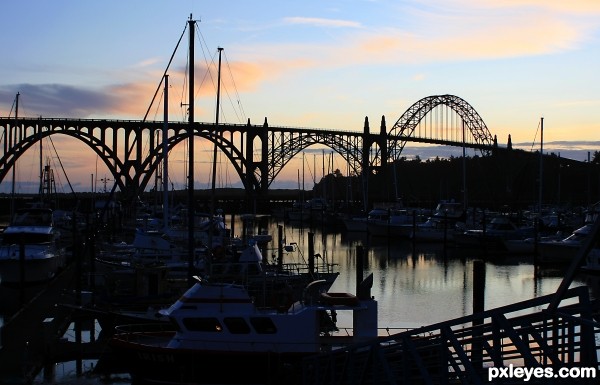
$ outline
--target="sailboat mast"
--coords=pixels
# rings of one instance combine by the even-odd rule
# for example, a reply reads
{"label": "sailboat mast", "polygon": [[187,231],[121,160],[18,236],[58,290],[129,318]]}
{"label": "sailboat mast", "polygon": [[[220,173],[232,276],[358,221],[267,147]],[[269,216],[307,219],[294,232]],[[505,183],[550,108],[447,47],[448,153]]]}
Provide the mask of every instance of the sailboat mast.
{"label": "sailboat mast", "polygon": [[38,129],[40,130],[39,133],[39,168],[40,182],[39,193],[42,204],[44,204],[44,175],[43,154],[43,146],[41,134],[41,125]]}
{"label": "sailboat mast", "polygon": [[188,149],[188,173],[189,171],[188,180],[188,270],[190,273],[188,277],[189,284],[193,282],[192,274],[194,262],[194,248],[195,250],[194,235],[195,205],[194,198],[194,63],[194,50],[195,28],[195,23],[190,13],[189,26],[189,80],[188,109],[189,123],[188,134],[189,138]]}
{"label": "sailboat mast", "polygon": [[[217,142],[215,139],[213,150],[212,177],[211,202],[211,218],[214,218],[215,213],[216,197],[216,174],[217,152]],[[217,85],[216,115],[215,120],[215,128],[214,133],[216,139],[219,122],[220,95],[221,77],[221,59],[223,48],[219,47],[218,46],[219,58],[218,64]]]}
{"label": "sailboat mast", "polygon": [[163,221],[163,225],[166,229],[169,225],[169,220],[168,179],[168,121],[169,117],[168,100],[169,76],[165,74],[164,77],[165,82],[164,91],[164,119],[162,140],[163,154]]}
{"label": "sailboat mast", "polygon": [[543,133],[544,125],[543,127],[544,120],[543,116],[542,118],[541,116],[540,125],[540,155],[539,178],[539,214],[541,217],[542,207],[542,202],[543,182]]}
{"label": "sailboat mast", "polygon": [[[11,216],[11,221],[13,217],[15,212],[15,194],[16,172],[16,162],[15,162],[12,167],[12,175],[11,196],[12,196],[11,203],[11,208],[10,212]],[[17,129],[18,125],[18,117],[19,101],[20,93],[16,93],[15,108],[15,130]],[[15,133],[15,139],[16,137],[16,131]]]}
{"label": "sailboat mast", "polygon": [[462,120],[462,168],[463,178],[462,182],[463,186],[463,209],[466,211],[468,207],[467,196],[466,172],[466,147],[465,142],[466,144],[465,131],[465,122],[466,121]]}

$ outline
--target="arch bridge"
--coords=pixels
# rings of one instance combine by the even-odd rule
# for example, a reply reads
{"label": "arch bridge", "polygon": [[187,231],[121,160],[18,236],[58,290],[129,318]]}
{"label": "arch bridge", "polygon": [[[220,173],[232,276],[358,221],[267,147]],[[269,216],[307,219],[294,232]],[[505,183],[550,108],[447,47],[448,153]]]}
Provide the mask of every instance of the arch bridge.
{"label": "arch bridge", "polygon": [[[385,117],[381,118],[379,130],[372,132],[367,117],[364,122],[362,131],[349,131],[309,128],[279,127],[269,126],[266,117],[263,124],[229,124],[168,122],[167,146],[169,151],[192,135],[203,138],[215,144],[230,161],[248,193],[253,194],[266,193],[270,185],[292,158],[310,146],[317,144],[327,146],[340,155],[348,164],[348,168],[357,175],[376,172],[389,162],[398,160],[407,142],[417,142],[479,149],[484,154],[489,153],[497,144],[482,119],[472,106],[459,97],[452,95],[434,95],[419,100],[406,110],[391,129],[387,130]],[[38,142],[52,135],[66,135],[77,139],[92,149],[105,164],[121,191],[138,194],[146,188],[159,168],[164,156],[162,135],[165,124],[161,121],[108,120],[49,118],[8,118],[0,118],[0,181],[4,181],[18,159]]]}

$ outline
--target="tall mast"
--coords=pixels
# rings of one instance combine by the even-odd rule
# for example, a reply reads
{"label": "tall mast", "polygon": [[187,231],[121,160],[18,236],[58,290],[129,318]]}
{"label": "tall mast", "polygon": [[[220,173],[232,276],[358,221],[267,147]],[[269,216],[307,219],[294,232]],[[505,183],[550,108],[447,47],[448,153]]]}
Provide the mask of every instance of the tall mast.
{"label": "tall mast", "polygon": [[[11,221],[13,217],[15,210],[14,202],[15,200],[15,194],[16,172],[16,161],[13,165],[12,170],[12,175],[11,196],[12,196],[11,203]],[[16,93],[15,110],[15,131],[16,129],[17,131],[18,123],[18,115],[19,101],[20,93]],[[15,134],[14,138],[16,138],[16,130]]]}
{"label": "tall mast", "polygon": [[168,195],[169,190],[168,185],[168,116],[169,112],[168,107],[168,89],[169,85],[168,80],[169,76],[165,74],[164,78],[165,82],[164,91],[164,121],[162,138],[163,156],[163,225],[166,229],[169,225],[169,204]]}
{"label": "tall mast", "polygon": [[43,146],[41,132],[41,124],[39,128],[38,126],[39,132],[39,159],[40,185],[39,192],[41,203],[44,204],[44,188],[45,190],[44,181],[44,174],[43,153]]}
{"label": "tall mast", "polygon": [[543,180],[543,130],[544,128],[543,123],[544,119],[545,118],[541,117],[540,124],[540,155],[539,178],[539,214],[541,218],[542,206],[542,202]]}
{"label": "tall mast", "polygon": [[[217,142],[215,139],[213,150],[212,178],[211,203],[211,218],[214,218],[215,212],[216,196],[215,198],[216,182],[216,173],[217,151]],[[216,109],[215,128],[214,132],[216,139],[219,122],[220,95],[221,77],[221,55],[224,48],[218,47],[219,56],[218,69],[218,73]],[[209,237],[209,241],[210,239],[213,237]]]}
{"label": "tall mast", "polygon": [[213,234],[212,230],[215,225],[216,185],[216,173],[217,151],[217,140],[216,140],[219,121],[220,94],[221,76],[221,55],[223,48],[218,47],[219,57],[217,79],[218,77],[217,86],[216,113],[214,134],[215,138],[213,149],[212,176],[211,201],[210,210],[210,225],[208,235],[208,244],[209,252],[212,251],[213,245]]}
{"label": "tall mast", "polygon": [[466,148],[465,141],[466,143],[465,132],[465,122],[463,118],[462,123],[462,170],[463,178],[462,182],[463,186],[463,209],[466,211],[468,207],[467,197],[466,170]]}
{"label": "tall mast", "polygon": [[189,147],[188,154],[189,158],[188,169],[189,174],[188,177],[188,270],[190,273],[188,276],[188,281],[191,285],[193,281],[191,272],[193,271],[195,242],[194,244],[194,226],[195,214],[194,191],[194,102],[194,49],[195,27],[195,23],[190,13],[189,26],[189,87],[188,108],[189,124],[188,133]]}

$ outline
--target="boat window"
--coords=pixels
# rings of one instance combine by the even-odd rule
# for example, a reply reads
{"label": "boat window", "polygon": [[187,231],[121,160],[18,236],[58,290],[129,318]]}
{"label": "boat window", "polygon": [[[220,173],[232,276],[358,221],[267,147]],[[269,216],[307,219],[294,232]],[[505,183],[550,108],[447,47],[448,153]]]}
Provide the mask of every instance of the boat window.
{"label": "boat window", "polygon": [[266,317],[251,317],[250,320],[251,323],[256,332],[260,334],[273,334],[277,332],[277,328],[270,318]]}
{"label": "boat window", "polygon": [[217,318],[211,317],[196,317],[194,318],[184,318],[183,323],[186,328],[191,331],[216,332],[222,332],[222,327]]}
{"label": "boat window", "polygon": [[232,334],[246,334],[250,333],[250,327],[243,318],[239,317],[224,317],[223,321],[228,329]]}

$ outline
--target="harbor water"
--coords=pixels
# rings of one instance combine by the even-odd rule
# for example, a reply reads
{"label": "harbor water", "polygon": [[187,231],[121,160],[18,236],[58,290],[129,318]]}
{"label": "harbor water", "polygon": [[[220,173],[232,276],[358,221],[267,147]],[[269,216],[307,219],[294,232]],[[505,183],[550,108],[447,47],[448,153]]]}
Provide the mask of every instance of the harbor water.
{"label": "harbor water", "polygon": [[[439,243],[414,243],[405,239],[374,238],[365,233],[346,231],[343,227],[305,226],[269,219],[264,228],[258,231],[272,233],[273,239],[262,257],[272,263],[277,256],[278,231],[281,227],[282,243],[291,247],[285,247],[284,262],[306,262],[308,255],[308,239],[313,236],[317,258],[334,265],[339,274],[330,292],[356,292],[357,266],[362,265],[364,278],[372,273],[374,278],[371,294],[378,302],[379,328],[390,328],[390,333],[396,329],[413,328],[473,314],[474,262],[482,259],[485,264],[485,282],[484,297],[486,310],[548,294],[554,293],[559,286],[566,270],[564,266],[539,268],[535,266],[533,256],[518,256],[479,250],[466,250]],[[49,382],[40,374],[34,383],[78,384],[129,383],[127,375],[117,374],[113,377],[100,379],[93,375],[94,360],[85,360],[82,368],[71,362],[57,364],[54,379]],[[598,276],[579,274],[570,287],[587,285],[593,298],[597,298]],[[241,223],[235,222],[235,231],[242,228]],[[67,333],[65,339],[75,338]],[[357,263],[361,254],[363,263]],[[341,319],[338,326],[344,326]]]}

